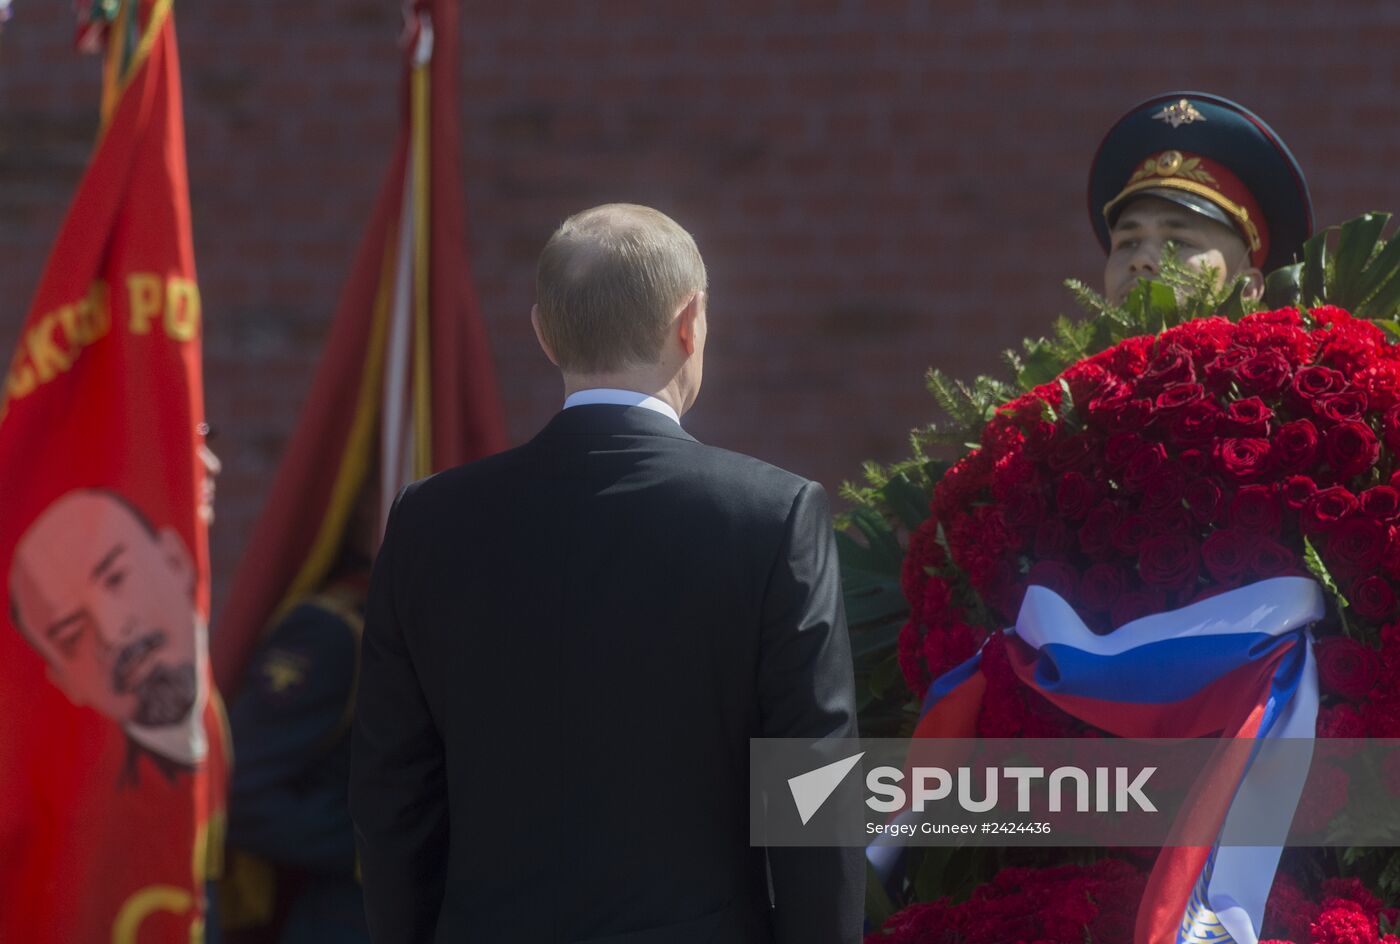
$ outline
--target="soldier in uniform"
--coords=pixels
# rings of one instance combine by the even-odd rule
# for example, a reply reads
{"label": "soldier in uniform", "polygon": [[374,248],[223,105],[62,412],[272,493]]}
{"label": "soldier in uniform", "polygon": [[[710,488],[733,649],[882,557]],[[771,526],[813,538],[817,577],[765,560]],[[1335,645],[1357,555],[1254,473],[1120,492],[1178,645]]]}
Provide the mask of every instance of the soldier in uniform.
{"label": "soldier in uniform", "polygon": [[254,651],[238,694],[229,706],[229,720],[236,756],[230,788],[224,916],[226,944],[369,941],[347,803],[350,727],[359,668],[359,644],[373,550],[377,537],[378,490],[366,488],[357,502],[338,563],[320,589],[295,601],[271,626]]}
{"label": "soldier in uniform", "polygon": [[1131,109],[1108,131],[1091,164],[1088,190],[1091,225],[1107,256],[1103,289],[1110,302],[1120,303],[1141,278],[1156,279],[1169,242],[1187,268],[1216,270],[1223,284],[1243,275],[1247,302],[1261,298],[1266,274],[1293,261],[1313,228],[1311,200],[1302,170],[1281,137],[1254,113],[1223,97],[1195,92],[1174,92],[1150,98]]}

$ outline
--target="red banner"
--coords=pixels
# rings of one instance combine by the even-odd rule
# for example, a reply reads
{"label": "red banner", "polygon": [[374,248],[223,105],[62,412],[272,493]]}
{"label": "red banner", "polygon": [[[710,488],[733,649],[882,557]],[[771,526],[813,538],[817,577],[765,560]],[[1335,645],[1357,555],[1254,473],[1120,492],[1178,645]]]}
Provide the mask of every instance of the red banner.
{"label": "red banner", "polygon": [[398,489],[409,481],[503,449],[505,436],[491,356],[472,281],[459,181],[457,85],[460,23],[457,0],[418,0],[406,5],[400,131],[372,213],[344,288],[316,375],[239,568],[213,638],[213,661],[220,690],[235,696],[251,653],[272,619],[306,593],[316,592],[329,574],[366,493],[378,499],[380,526]]}
{"label": "red banner", "polygon": [[177,50],[170,0],[128,0],[112,31],[102,135],[48,261],[5,380],[0,421],[0,851],[0,940],[11,942],[190,942],[203,926],[205,880],[221,844],[226,759],[221,706],[211,684],[206,637],[209,589],[204,467],[197,457],[204,408],[200,357],[201,313],[191,234]]}

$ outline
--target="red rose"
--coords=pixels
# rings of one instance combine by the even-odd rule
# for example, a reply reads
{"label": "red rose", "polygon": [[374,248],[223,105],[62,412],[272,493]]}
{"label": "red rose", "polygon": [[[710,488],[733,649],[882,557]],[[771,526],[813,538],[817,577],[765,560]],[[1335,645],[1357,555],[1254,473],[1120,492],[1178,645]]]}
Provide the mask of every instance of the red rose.
{"label": "red rose", "polygon": [[1069,603],[1076,602],[1079,583],[1079,574],[1075,567],[1061,561],[1041,560],[1030,569],[1026,579],[1027,584],[1031,586],[1040,586],[1053,591]]}
{"label": "red rose", "polygon": [[1149,509],[1147,514],[1149,533],[1154,536],[1191,533],[1195,531],[1191,514],[1188,510],[1178,503],[1166,507]]}
{"label": "red rose", "polygon": [[1254,534],[1276,536],[1280,533],[1283,516],[1283,506],[1278,494],[1271,485],[1248,485],[1240,488],[1230,505],[1230,523],[1232,527]]}
{"label": "red rose", "polygon": [[1223,351],[1207,364],[1205,370],[1205,381],[1207,386],[1214,390],[1219,391],[1226,389],[1236,380],[1238,369],[1246,361],[1254,356],[1254,352],[1248,349],[1235,347]]}
{"label": "red rose", "polygon": [[1305,408],[1318,398],[1341,391],[1347,384],[1346,377],[1339,371],[1323,366],[1309,366],[1303,368],[1296,373],[1290,386],[1289,402],[1296,408]]}
{"label": "red rose", "polygon": [[1348,878],[1336,877],[1322,880],[1322,897],[1324,901],[1328,899],[1345,899],[1358,905],[1361,911],[1367,915],[1374,916],[1382,909],[1384,903],[1367,889],[1359,878],[1352,877]]}
{"label": "red rose", "polygon": [[1186,474],[1191,477],[1203,476],[1207,473],[1210,463],[1209,455],[1199,449],[1183,449],[1178,458],[1179,463]]}
{"label": "red rose", "polygon": [[1080,581],[1079,590],[1080,601],[1086,609],[1097,611],[1109,611],[1126,589],[1126,580],[1122,568],[1115,563],[1095,563],[1085,571]]}
{"label": "red rose", "polygon": [[1217,468],[1228,478],[1237,481],[1245,481],[1256,477],[1267,468],[1270,452],[1269,440],[1257,438],[1232,438],[1219,441],[1215,446],[1214,455]]}
{"label": "red rose", "polygon": [[1198,544],[1188,536],[1173,534],[1149,538],[1142,542],[1139,551],[1139,573],[1145,584],[1170,591],[1180,590],[1194,584],[1199,572],[1200,554]]}
{"label": "red rose", "polygon": [[1400,404],[1388,410],[1382,422],[1382,433],[1387,448],[1392,452],[1400,452]]}
{"label": "red rose", "polygon": [[1088,404],[1089,419],[1091,424],[1114,431],[1134,430],[1144,427],[1152,417],[1153,407],[1152,400],[1145,397],[1136,397],[1133,386],[1122,384],[1091,399]]}
{"label": "red rose", "polygon": [[921,656],[922,641],[920,625],[917,619],[911,616],[901,628],[897,641],[897,660],[908,687],[922,700],[931,681],[924,666]]}
{"label": "red rose", "polygon": [[1317,415],[1335,422],[1355,421],[1361,419],[1365,414],[1368,405],[1365,394],[1357,390],[1345,390],[1338,393],[1329,394],[1319,398],[1313,402],[1313,409]]}
{"label": "red rose", "polygon": [[1328,431],[1325,443],[1327,461],[1339,478],[1351,478],[1369,469],[1379,458],[1380,445],[1375,435],[1364,422],[1341,422]]}
{"label": "red rose", "polygon": [[1058,435],[1059,427],[1056,423],[1042,417],[1029,421],[1025,427],[1025,452],[1028,458],[1037,461],[1043,459]]}
{"label": "red rose", "polygon": [[1154,588],[1148,588],[1143,590],[1129,591],[1121,595],[1111,608],[1110,620],[1115,630],[1134,620],[1163,611],[1165,605],[1165,596],[1161,591]]}
{"label": "red rose", "polygon": [[1319,680],[1324,690],[1353,701],[1363,698],[1372,690],[1379,676],[1380,662],[1377,653],[1359,642],[1344,636],[1332,636],[1316,642],[1314,653],[1318,664]]}
{"label": "red rose", "polygon": [[1027,486],[1020,486],[1012,491],[1003,503],[1003,517],[1009,529],[1018,536],[1033,534],[1035,528],[1044,516],[1044,502],[1039,489]]}
{"label": "red rose", "polygon": [[1273,438],[1273,454],[1278,467],[1286,472],[1300,472],[1309,468],[1315,459],[1318,445],[1318,434],[1315,426],[1310,420],[1303,419],[1284,423]]}
{"label": "red rose", "polygon": [[1073,536],[1064,522],[1059,517],[1051,517],[1043,520],[1036,529],[1033,547],[1037,558],[1058,558],[1066,554],[1070,547]]}
{"label": "red rose", "polygon": [[1087,433],[1080,433],[1058,441],[1050,451],[1048,461],[1051,470],[1057,474],[1084,467],[1091,461],[1095,452],[1095,442]]}
{"label": "red rose", "polygon": [[1276,350],[1268,350],[1259,353],[1242,363],[1236,373],[1238,387],[1247,395],[1264,395],[1276,393],[1289,381],[1291,368],[1286,358]]}
{"label": "red rose", "polygon": [[[1290,830],[1291,841],[1307,844],[1307,839],[1322,837],[1334,816],[1345,806],[1349,790],[1349,779],[1343,771],[1333,765],[1313,763]],[[1319,922],[1328,914],[1324,912],[1323,916],[1312,924],[1313,944],[1321,940],[1333,944],[1343,944],[1349,940],[1357,944],[1374,944],[1375,938],[1323,938],[1318,935]],[[1358,912],[1352,912],[1364,922],[1366,918]]]}
{"label": "red rose", "polygon": [[1080,473],[1072,471],[1061,477],[1056,492],[1056,502],[1059,513],[1069,521],[1078,521],[1086,515],[1096,502],[1098,490],[1090,480]]}
{"label": "red rose", "polygon": [[1110,435],[1105,442],[1104,455],[1104,460],[1110,469],[1117,469],[1127,464],[1130,459],[1144,446],[1144,440],[1138,434],[1131,432],[1119,432]]}
{"label": "red rose", "polygon": [[1150,510],[1167,508],[1173,506],[1179,508],[1187,486],[1187,477],[1185,472],[1178,464],[1168,463],[1160,468],[1147,479],[1143,489],[1143,507]]}
{"label": "red rose", "polygon": [[1157,411],[1168,415],[1189,405],[1201,401],[1205,395],[1205,390],[1201,385],[1193,383],[1178,383],[1167,387],[1157,397],[1154,404]]}
{"label": "red rose", "polygon": [[1388,539],[1386,549],[1382,555],[1381,569],[1392,579],[1400,580],[1400,528],[1392,526],[1388,530]]}
{"label": "red rose", "polygon": [[1182,346],[1170,343],[1153,357],[1141,379],[1144,384],[1163,389],[1173,384],[1192,383],[1196,379],[1190,353]]}
{"label": "red rose", "polygon": [[1113,529],[1110,535],[1111,544],[1121,552],[1127,554],[1137,553],[1143,542],[1153,535],[1150,521],[1147,516],[1139,513],[1129,513],[1122,516],[1121,520]]}
{"label": "red rose", "polygon": [[1194,519],[1202,525],[1214,521],[1221,507],[1223,491],[1218,481],[1212,478],[1196,478],[1187,483],[1184,495],[1184,499]]}
{"label": "red rose", "polygon": [[1303,505],[1300,523],[1304,531],[1311,534],[1321,534],[1331,531],[1344,519],[1357,510],[1358,504],[1354,495],[1341,485],[1319,490]]}
{"label": "red rose", "polygon": [[1183,444],[1199,444],[1208,442],[1214,435],[1224,414],[1216,404],[1208,400],[1201,399],[1188,404],[1171,415],[1170,435],[1175,442]]}
{"label": "red rose", "polygon": [[1087,517],[1078,534],[1080,548],[1084,554],[1092,559],[1098,559],[1111,554],[1114,550],[1112,535],[1121,522],[1122,514],[1116,504],[1105,500],[1094,508]]}
{"label": "red rose", "polygon": [[1084,403],[1103,390],[1110,384],[1115,382],[1104,365],[1091,361],[1082,361],[1066,369],[1062,376],[1070,388],[1072,398],[1075,403]]}
{"label": "red rose", "polygon": [[1389,523],[1400,517],[1400,490],[1388,485],[1383,485],[1368,489],[1359,495],[1359,503],[1362,513],[1384,523]]}
{"label": "red rose", "polygon": [[969,625],[954,617],[950,618],[935,626],[930,626],[923,639],[922,654],[930,678],[935,679],[954,667],[969,659],[977,650],[981,635]]}
{"label": "red rose", "polygon": [[1357,614],[1365,618],[1379,621],[1395,617],[1396,596],[1389,582],[1381,576],[1373,574],[1362,578],[1354,585],[1348,598],[1352,608]]}
{"label": "red rose", "polygon": [[1281,493],[1285,504],[1293,510],[1301,510],[1318,491],[1316,483],[1312,478],[1301,475],[1293,475],[1283,481]]}
{"label": "red rose", "polygon": [[1387,547],[1388,535],[1385,528],[1374,520],[1357,514],[1340,522],[1328,535],[1323,557],[1328,568],[1338,575],[1347,577],[1369,573],[1377,568]]}
{"label": "red rose", "polygon": [[1226,422],[1234,435],[1246,437],[1266,437],[1269,433],[1269,421],[1273,418],[1274,412],[1259,397],[1250,397],[1230,404],[1226,411]]}
{"label": "red rose", "polygon": [[1265,909],[1262,932],[1287,938],[1290,942],[1277,942],[1277,944],[1289,944],[1293,941],[1303,942],[1310,938],[1309,927],[1320,912],[1320,908],[1303,892],[1285,870],[1280,870],[1276,876]]}
{"label": "red rose", "polygon": [[1301,564],[1297,556],[1287,548],[1272,540],[1265,538],[1260,538],[1255,541],[1250,563],[1250,571],[1261,580],[1279,576],[1295,575],[1301,572]]}
{"label": "red rose", "polygon": [[1364,718],[1352,705],[1343,703],[1330,708],[1322,708],[1319,712],[1316,731],[1316,735],[1321,738],[1353,739],[1366,737],[1367,727]]}
{"label": "red rose", "polygon": [[[1311,944],[1380,944],[1375,919],[1358,911],[1344,906],[1325,908],[1310,926]],[[1322,832],[1333,817],[1329,815],[1317,821],[1318,829],[1309,831]],[[1294,822],[1302,822],[1302,816]]]}
{"label": "red rose", "polygon": [[1224,528],[1212,532],[1201,545],[1201,556],[1207,570],[1215,580],[1228,581],[1240,577],[1249,567],[1252,559],[1255,540],[1252,535],[1234,528]]}

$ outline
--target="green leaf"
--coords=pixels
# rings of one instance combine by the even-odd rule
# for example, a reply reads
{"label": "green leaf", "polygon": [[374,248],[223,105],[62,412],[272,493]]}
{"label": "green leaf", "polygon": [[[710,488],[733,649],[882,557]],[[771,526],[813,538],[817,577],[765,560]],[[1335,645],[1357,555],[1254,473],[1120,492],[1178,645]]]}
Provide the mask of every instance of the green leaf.
{"label": "green leaf", "polygon": [[896,910],[872,865],[867,860],[866,871],[865,915],[872,929],[879,929]]}
{"label": "green leaf", "polygon": [[[1400,267],[1400,256],[1396,256],[1394,261],[1383,263],[1379,256],[1373,263],[1374,267],[1379,268],[1386,264],[1390,267],[1389,276],[1358,310],[1357,314],[1363,317],[1374,318],[1384,317],[1395,318],[1400,309],[1400,275],[1396,275],[1396,269]],[[1393,238],[1381,255],[1390,259],[1390,251],[1393,246],[1400,251],[1400,238]]]}
{"label": "green leaf", "polygon": [[1230,292],[1222,302],[1215,306],[1215,312],[1235,323],[1239,322],[1244,315],[1249,313],[1243,298],[1243,292],[1246,283],[1244,279],[1236,279]]}
{"label": "green leaf", "polygon": [[1292,307],[1302,305],[1302,278],[1303,264],[1297,263],[1276,270],[1268,275],[1265,280],[1264,302],[1267,307],[1272,308]]}
{"label": "green leaf", "polygon": [[1064,364],[1047,345],[1042,344],[1037,346],[1033,351],[1029,351],[1022,368],[1017,375],[1017,383],[1024,392],[1049,382],[1062,372]]}
{"label": "green leaf", "polygon": [[1304,243],[1304,257],[1301,290],[1301,301],[1304,306],[1312,307],[1325,301],[1327,252],[1326,243],[1330,231],[1330,227],[1316,234]]}
{"label": "green leaf", "polygon": [[919,901],[931,901],[951,893],[945,878],[950,863],[958,849],[954,847],[922,847],[918,869],[915,873],[914,890],[915,899]]}
{"label": "green leaf", "polygon": [[[852,656],[856,659],[863,659],[878,656],[882,658],[895,648],[899,634],[903,624],[902,620],[898,622],[889,622],[871,627],[861,627],[851,631]],[[895,670],[898,671],[898,666],[895,662]]]}
{"label": "green leaf", "polygon": [[1389,336],[1391,341],[1400,341],[1400,322],[1386,319],[1377,319],[1374,323],[1385,331]]}
{"label": "green leaf", "polygon": [[892,476],[881,491],[886,509],[906,529],[912,531],[925,521],[930,513],[930,497],[928,484],[918,483],[905,471]]}
{"label": "green leaf", "polygon": [[1342,224],[1335,257],[1334,278],[1329,297],[1333,303],[1349,309],[1359,304],[1370,293],[1362,294],[1359,276],[1375,254],[1380,236],[1390,218],[1388,213],[1368,213]]}

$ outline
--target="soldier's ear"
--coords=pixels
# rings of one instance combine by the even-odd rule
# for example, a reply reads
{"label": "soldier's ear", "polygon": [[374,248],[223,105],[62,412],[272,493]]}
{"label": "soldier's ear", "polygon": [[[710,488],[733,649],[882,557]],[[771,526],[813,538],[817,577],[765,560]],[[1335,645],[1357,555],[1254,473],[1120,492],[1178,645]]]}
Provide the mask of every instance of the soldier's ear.
{"label": "soldier's ear", "polygon": [[1264,290],[1264,277],[1262,271],[1256,267],[1250,267],[1243,270],[1240,275],[1245,281],[1242,292],[1242,299],[1247,302],[1254,302],[1262,298]]}

